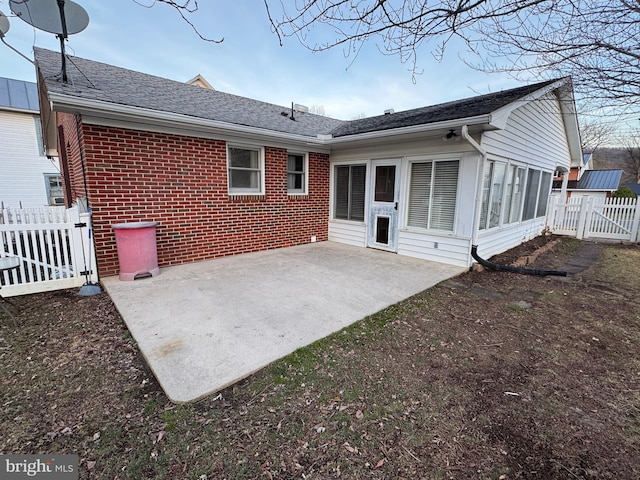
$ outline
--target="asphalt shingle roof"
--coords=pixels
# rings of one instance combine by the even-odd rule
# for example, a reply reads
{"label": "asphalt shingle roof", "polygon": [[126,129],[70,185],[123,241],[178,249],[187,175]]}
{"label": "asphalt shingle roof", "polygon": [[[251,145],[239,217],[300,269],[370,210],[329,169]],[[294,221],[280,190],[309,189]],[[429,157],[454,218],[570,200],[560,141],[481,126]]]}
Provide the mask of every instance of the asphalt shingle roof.
{"label": "asphalt shingle roof", "polygon": [[34,47],[36,63],[42,74],[48,91],[82,98],[177,114],[280,132],[305,136],[331,135],[337,137],[447,121],[485,115],[524,97],[556,81],[552,80],[522,87],[441,104],[351,121],[344,121],[312,114],[295,114],[296,121],[289,120],[290,107],[284,107],[138,72],[77,57],[68,57],[67,70],[70,81],[65,84],[60,80],[61,60],[59,53]]}
{"label": "asphalt shingle roof", "polygon": [[39,112],[39,106],[37,88],[36,83],[0,77],[0,108],[7,108],[25,110]]}
{"label": "asphalt shingle roof", "polygon": [[59,53],[34,47],[36,62],[44,77],[48,91],[88,99],[190,116],[205,119],[299,135],[315,137],[319,134],[327,134],[343,121],[312,114],[295,114],[296,121],[289,120],[290,107],[280,106],[155,76],[77,57],[70,57],[67,63],[68,83],[63,83],[59,78],[61,70],[61,58]]}
{"label": "asphalt shingle roof", "polygon": [[544,82],[503,91],[435,105],[395,113],[356,120],[345,123],[333,130],[332,134],[336,137],[396,128],[474,117],[488,114],[551,84],[558,80],[552,80]]}

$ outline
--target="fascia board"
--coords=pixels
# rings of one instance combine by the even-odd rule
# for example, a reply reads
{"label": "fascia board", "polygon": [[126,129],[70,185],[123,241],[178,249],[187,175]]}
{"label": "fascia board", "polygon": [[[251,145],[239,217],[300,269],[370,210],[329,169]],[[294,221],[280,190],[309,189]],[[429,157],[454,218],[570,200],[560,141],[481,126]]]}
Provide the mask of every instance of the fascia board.
{"label": "fascia board", "polygon": [[486,115],[471,117],[446,121],[398,128],[385,130],[380,130],[358,134],[332,138],[329,142],[333,146],[345,146],[354,143],[367,141],[368,142],[383,141],[387,140],[392,141],[401,136],[408,136],[448,129],[459,128],[463,125],[483,125],[489,123],[490,116]]}
{"label": "fascia board", "polygon": [[81,113],[86,122],[106,126],[115,126],[135,128],[163,133],[174,133],[207,138],[251,140],[264,143],[270,146],[291,146],[306,147],[313,146],[315,151],[322,153],[329,153],[329,148],[326,140],[300,135],[206,119],[168,112],[154,110],[68,96],[50,92],[49,99],[53,106],[53,110],[68,113]]}
{"label": "fascia board", "polygon": [[490,124],[498,129],[502,129],[506,128],[506,124],[512,112],[530,102],[539,98],[567,83],[565,79],[561,79],[524,97],[506,105],[494,111],[490,115]]}
{"label": "fascia board", "polygon": [[152,110],[90,99],[86,99],[55,93],[48,93],[54,111],[73,113],[81,113],[87,122],[108,126],[132,126],[142,129],[164,133],[178,133],[191,136],[203,136],[207,138],[256,140],[273,146],[282,145],[292,145],[302,147],[312,147],[320,153],[330,153],[332,148],[360,143],[382,143],[395,140],[401,136],[414,136],[439,130],[457,128],[463,125],[485,125],[490,127],[491,115],[484,115],[385,130],[380,130],[341,137],[311,137],[205,119],[169,112]]}

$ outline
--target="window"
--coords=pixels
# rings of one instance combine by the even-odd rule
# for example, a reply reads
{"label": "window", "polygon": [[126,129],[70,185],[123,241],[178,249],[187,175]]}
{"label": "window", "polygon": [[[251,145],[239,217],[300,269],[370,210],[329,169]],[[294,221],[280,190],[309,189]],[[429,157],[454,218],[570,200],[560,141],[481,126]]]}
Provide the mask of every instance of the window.
{"label": "window", "polygon": [[539,170],[529,169],[528,172],[527,183],[522,220],[529,220],[535,218],[537,199],[538,201],[538,193],[540,181],[540,176],[541,172]]}
{"label": "window", "polygon": [[525,182],[526,169],[516,166],[512,166],[508,175],[509,177],[506,192],[506,202],[504,218],[504,223],[514,223],[519,221],[520,217],[520,212],[522,205]]}
{"label": "window", "polygon": [[230,194],[243,194],[247,193],[259,194],[263,194],[263,184],[264,154],[262,149],[258,148],[252,149],[253,148],[235,147],[229,146],[228,151],[228,181]]}
{"label": "window", "polygon": [[64,201],[63,186],[61,176],[58,174],[44,174],[45,180],[45,185],[47,196],[48,201],[48,205],[64,205]]}
{"label": "window", "polygon": [[409,190],[408,218],[407,222],[408,226],[420,228],[453,231],[456,205],[459,161],[440,161],[416,162],[411,164],[411,174]]}
{"label": "window", "polygon": [[287,159],[287,189],[289,194],[307,194],[307,156],[303,154],[288,154]]}
{"label": "window", "polygon": [[543,172],[540,185],[540,189],[536,214],[536,217],[541,217],[546,215],[552,178],[550,172]]}
{"label": "window", "polygon": [[487,161],[485,165],[483,184],[482,204],[480,222],[480,229],[492,228],[498,226],[500,222],[502,210],[503,193],[506,170],[506,165],[492,161]]}
{"label": "window", "polygon": [[364,221],[365,193],[366,165],[345,165],[343,166],[336,166],[334,171],[335,177],[334,218],[339,219],[357,221]]}

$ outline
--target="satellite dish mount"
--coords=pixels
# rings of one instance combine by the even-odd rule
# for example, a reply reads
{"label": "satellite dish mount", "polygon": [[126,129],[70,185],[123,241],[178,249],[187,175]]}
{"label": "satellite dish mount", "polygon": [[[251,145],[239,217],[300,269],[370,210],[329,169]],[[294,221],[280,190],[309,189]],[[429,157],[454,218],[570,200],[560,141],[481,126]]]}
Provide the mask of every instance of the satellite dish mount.
{"label": "satellite dish mount", "polygon": [[79,33],[88,26],[89,18],[84,8],[71,0],[10,0],[10,8],[13,13],[27,23],[38,29],[53,33],[59,38],[61,51],[61,73],[63,82],[67,82],[65,42],[70,34]]}

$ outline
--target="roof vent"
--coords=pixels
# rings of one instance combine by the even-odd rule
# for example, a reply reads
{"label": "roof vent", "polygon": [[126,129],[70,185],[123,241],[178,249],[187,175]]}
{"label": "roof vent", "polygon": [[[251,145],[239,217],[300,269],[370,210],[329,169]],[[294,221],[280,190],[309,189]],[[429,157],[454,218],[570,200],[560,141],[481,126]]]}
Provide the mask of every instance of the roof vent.
{"label": "roof vent", "polygon": [[390,115],[394,113],[394,109],[388,109],[384,110],[384,115]]}

